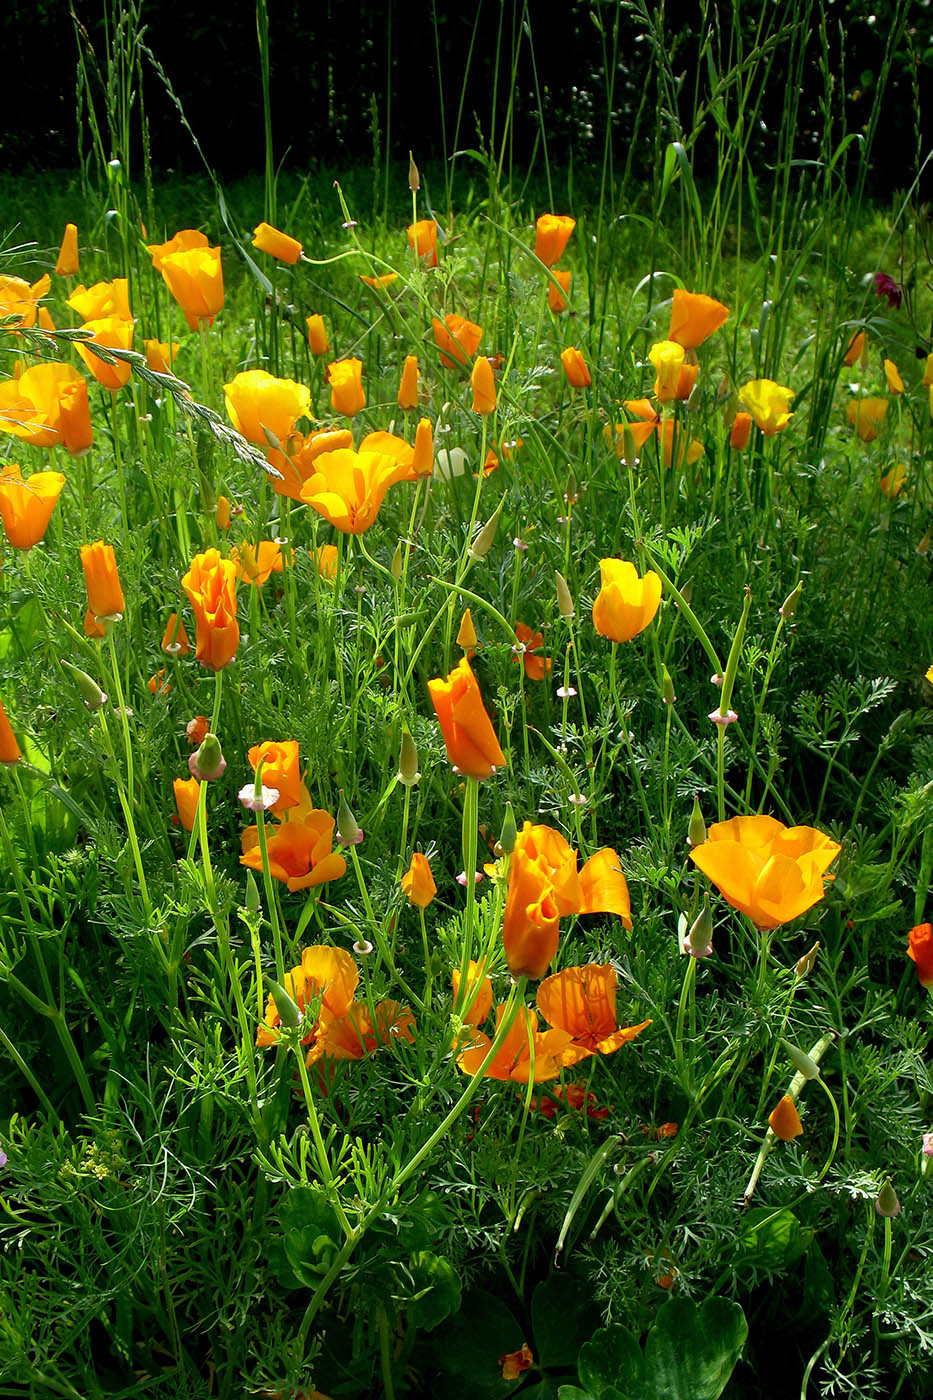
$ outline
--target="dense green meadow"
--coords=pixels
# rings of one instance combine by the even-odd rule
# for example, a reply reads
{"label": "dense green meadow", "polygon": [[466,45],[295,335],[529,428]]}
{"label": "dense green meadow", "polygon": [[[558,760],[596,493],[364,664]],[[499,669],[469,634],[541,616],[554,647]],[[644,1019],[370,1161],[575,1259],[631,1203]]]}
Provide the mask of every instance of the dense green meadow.
{"label": "dense green meadow", "polygon": [[[624,22],[640,25],[652,74],[622,156],[608,117],[593,113],[586,162],[556,164],[544,116],[529,160],[514,159],[511,98],[448,134],[447,160],[401,159],[376,141],[370,164],[280,170],[266,5],[258,5],[257,79],[265,100],[266,170],[229,182],[210,166],[172,178],[150,161],[141,81],[171,82],[142,42],[142,4],[110,7],[105,46],[77,52],[83,146],[73,172],[0,177],[0,1394],[31,1399],[469,1396],[473,1400],[692,1400],[933,1395],[933,1083],[931,1077],[933,806],[933,306],[926,154],[917,121],[897,193],[873,193],[872,174],[888,157],[884,91],[912,42],[905,6],[892,5],[863,100],[840,100],[827,5],[763,7],[752,29],[705,6],[701,62],[685,81],[652,6],[594,6],[610,114]],[[519,23],[500,32],[503,73],[531,34]],[[762,136],[762,107],[786,83],[783,124]],[[825,83],[811,113],[796,98],[805,64]],[[178,144],[204,151],[178,104]]]}

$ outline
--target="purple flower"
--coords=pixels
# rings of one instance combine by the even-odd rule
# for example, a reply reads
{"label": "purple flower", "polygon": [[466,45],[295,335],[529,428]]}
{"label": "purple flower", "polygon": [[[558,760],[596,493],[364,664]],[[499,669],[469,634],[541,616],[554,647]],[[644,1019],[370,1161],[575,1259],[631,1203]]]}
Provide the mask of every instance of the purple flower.
{"label": "purple flower", "polygon": [[876,294],[887,299],[889,307],[896,309],[900,308],[904,294],[903,287],[899,284],[889,275],[883,272],[879,272],[874,275],[874,286]]}

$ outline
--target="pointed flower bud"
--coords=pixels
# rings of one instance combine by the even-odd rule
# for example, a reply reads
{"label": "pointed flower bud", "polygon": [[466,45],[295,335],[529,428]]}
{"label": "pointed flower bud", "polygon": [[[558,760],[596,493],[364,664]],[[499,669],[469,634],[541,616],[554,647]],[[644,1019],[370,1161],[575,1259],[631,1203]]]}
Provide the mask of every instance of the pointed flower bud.
{"label": "pointed flower bud", "polygon": [[92,712],[102,707],[107,701],[108,697],[90,675],[64,660],[60,662],[62,667],[72,678],[77,686],[85,707]]}
{"label": "pointed flower bud", "polygon": [[483,526],[471,544],[469,551],[470,556],[475,562],[483,559],[488,553],[494,541],[500,517],[504,504],[504,497],[490,518]]}
{"label": "pointed flower bud", "polygon": [[561,616],[568,621],[574,617],[575,613],[574,601],[567,583],[564,577],[559,571],[555,571],[556,588],[558,605]]}
{"label": "pointed flower bud", "polygon": [[517,825],[511,802],[506,803],[506,810],[499,838],[499,844],[503,852],[510,855],[515,847],[517,836]]}
{"label": "pointed flower bud", "polygon": [[707,829],[702,814],[698,799],[695,797],[688,828],[688,842],[693,848],[702,845],[707,839]]}
{"label": "pointed flower bud", "polygon": [[886,1178],[875,1201],[875,1209],[877,1214],[884,1218],[894,1218],[901,1212],[901,1204],[889,1178]]}
{"label": "pointed flower bud", "polygon": [[456,640],[457,646],[467,652],[475,649],[479,643],[472,620],[471,611],[468,607],[464,612]]}
{"label": "pointed flower bud", "polygon": [[245,895],[245,906],[248,912],[255,915],[261,911],[261,902],[259,892],[253,872],[251,870],[247,872]]}
{"label": "pointed flower bud", "polygon": [[398,780],[404,787],[413,787],[419,780],[421,775],[418,769],[418,756],[416,746],[409,730],[405,728],[402,732],[399,763]]}
{"label": "pointed flower bud", "polygon": [[273,998],[280,1021],[284,1026],[295,1029],[300,1025],[302,1012],[299,1007],[286,990],[277,981],[265,975],[263,979],[266,988]]}
{"label": "pointed flower bud", "polygon": [[411,152],[409,152],[409,168],[408,181],[410,190],[415,191],[420,190],[421,185],[420,178],[420,174]]}
{"label": "pointed flower bud", "polygon": [[672,679],[666,665],[662,665],[662,695],[664,703],[671,706],[676,700],[676,696]]}
{"label": "pointed flower bud", "polygon": [[788,1057],[798,1073],[802,1074],[807,1081],[819,1079],[820,1075],[819,1067],[810,1056],[786,1039],[783,1043]]}
{"label": "pointed flower bud", "polygon": [[793,617],[802,592],[803,584],[801,580],[784,601],[780,608],[780,614],[785,620]]}
{"label": "pointed flower bud", "polygon": [[190,773],[201,781],[208,781],[220,778],[226,769],[226,761],[222,753],[220,742],[215,734],[208,732],[196,752],[189,757],[188,764]]}
{"label": "pointed flower bud", "polygon": [[712,945],[713,923],[708,899],[704,899],[704,905],[683,941],[682,951],[698,959],[705,958],[711,955],[713,950]]}
{"label": "pointed flower bud", "polygon": [[811,973],[815,965],[820,948],[820,943],[818,940],[811,948],[797,963],[795,967],[795,975],[798,980],[802,979]]}
{"label": "pointed flower bud", "polygon": [[394,582],[398,583],[401,577],[403,569],[403,557],[402,542],[398,541],[390,566],[390,571]]}
{"label": "pointed flower bud", "polygon": [[364,833],[357,823],[346,801],[343,788],[341,791],[336,821],[337,829],[337,842],[342,846],[358,845],[364,840]]}

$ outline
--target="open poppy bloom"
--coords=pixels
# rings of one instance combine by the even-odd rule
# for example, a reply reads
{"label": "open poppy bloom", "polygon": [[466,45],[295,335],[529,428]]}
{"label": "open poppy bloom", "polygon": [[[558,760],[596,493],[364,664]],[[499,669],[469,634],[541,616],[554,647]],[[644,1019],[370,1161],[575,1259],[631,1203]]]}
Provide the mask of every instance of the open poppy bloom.
{"label": "open poppy bloom", "polygon": [[655,343],[649,351],[649,358],[656,371],[654,394],[659,403],[671,402],[676,399],[686,400],[691,395],[698,373],[698,364],[685,362],[685,349],[673,339]]}
{"label": "open poppy bloom", "polygon": [[692,293],[678,288],[673,292],[669,333],[668,339],[678,343],[686,349],[695,349],[724,324],[729,314],[729,308],[705,294]]}
{"label": "open poppy bloom", "polygon": [[[334,818],[325,811],[318,809],[305,810],[299,805],[298,815],[279,823],[267,838],[267,850],[271,875],[286,884],[291,892],[307,889],[341,877],[347,871],[343,855],[333,851]],[[257,826],[245,829],[241,836],[242,853],[240,863],[257,872],[262,872],[262,860]]]}
{"label": "open poppy bloom", "polygon": [[46,362],[30,366],[18,378],[0,382],[0,431],[12,433],[31,445],[41,447],[63,445],[74,455],[84,451],[92,441],[86,382],[81,374],[71,366],[60,362]]}
{"label": "open poppy bloom", "polygon": [[84,322],[113,318],[124,320],[133,320],[128,297],[128,278],[116,278],[109,282],[101,281],[88,288],[82,285],[78,286],[66,300],[66,305],[75,310]]}
{"label": "open poppy bloom", "polygon": [[301,489],[316,470],[314,463],[322,454],[340,449],[353,449],[353,434],[348,428],[313,432],[305,437],[298,433],[292,433],[282,449],[271,448],[266,452],[267,460],[280,472],[280,478],[272,477],[271,483],[276,493],[301,502]]}
{"label": "open poppy bloom", "polygon": [[[561,1056],[573,1038],[569,1032],[557,1029],[539,1032],[537,1014],[526,1007],[522,1007],[492,1062],[485,1071],[485,1077],[525,1084],[531,1079],[535,1082],[557,1078],[561,1069]],[[492,1043],[491,1038],[481,1031],[473,1031],[470,1046],[458,1056],[457,1065],[464,1074],[474,1075],[478,1073]],[[496,1026],[498,1030],[505,1008],[500,1005],[496,1010]],[[534,1050],[534,1063],[532,1067],[530,1041]]]}
{"label": "open poppy bloom", "polygon": [[[265,450],[288,441],[297,419],[310,413],[311,397],[309,388],[294,381],[278,378],[261,369],[240,372],[224,389],[227,412],[235,428],[250,442]],[[271,442],[269,434],[277,441]]]}
{"label": "open poppy bloom", "polygon": [[344,533],[361,534],[374,523],[388,488],[397,478],[398,464],[394,456],[377,452],[355,452],[349,448],[322,453],[314,462],[314,471],[301,488],[300,499]]}
{"label": "open poppy bloom", "polygon": [[[302,1044],[312,1044],[322,1028],[346,1015],[352,1005],[359,978],[357,966],[350,954],[339,948],[328,945],[318,945],[304,948],[300,964],[286,973],[283,988],[304,1014],[310,1006],[317,1006],[317,1017],[309,1026],[307,1016]],[[274,996],[270,994],[267,1001],[263,1022],[257,1029],[256,1046],[266,1047],[276,1044],[279,1038],[280,1017]]]}
{"label": "open poppy bloom", "polygon": [[303,789],[300,766],[298,741],[266,741],[250,748],[247,757],[254,774],[262,761],[262,785],[278,790],[278,799],[270,810],[276,814],[296,806],[303,800]]}
{"label": "open poppy bloom", "polygon": [[15,316],[16,320],[3,327],[4,331],[14,331],[19,328],[32,328],[36,323],[39,300],[49,292],[51,284],[51,277],[47,273],[34,284],[30,285],[23,279],[13,276],[0,276],[0,318]]}
{"label": "open poppy bloom", "polygon": [[404,1040],[413,1044],[416,1025],[415,1018],[409,1007],[392,999],[383,999],[375,1005],[372,1013],[366,1001],[353,1001],[342,1017],[322,1019],[314,1044],[306,1057],[309,1066],[322,1057],[343,1060],[358,1060],[395,1040]]}
{"label": "open poppy bloom", "polygon": [[910,929],[907,955],[915,963],[920,983],[926,990],[933,990],[933,927],[929,922]]}
{"label": "open poppy bloom", "polygon": [[117,358],[110,364],[93,352],[96,345],[106,349],[131,350],[134,330],[134,321],[113,316],[85,322],[81,329],[89,333],[89,339],[75,342],[75,348],[93,375],[104,388],[115,393],[129,381],[133,367],[126,361]]}
{"label": "open poppy bloom", "polygon": [[377,453],[393,457],[397,464],[397,470],[393,479],[389,484],[394,484],[398,481],[408,481],[417,479],[414,469],[415,448],[401,437],[383,430],[379,430],[368,434],[360,441],[358,451],[362,453]]}
{"label": "open poppy bloom", "polygon": [[658,612],[662,591],[661,578],[651,569],[641,578],[633,562],[614,559],[600,560],[601,587],[594,602],[592,611],[594,626],[600,634],[616,642],[625,642],[631,640],[648,626]]}
{"label": "open poppy bloom", "polygon": [[76,225],[72,223],[67,223],[56,262],[55,273],[61,276],[73,276],[79,271],[78,234]]}
{"label": "open poppy bloom", "polygon": [[331,401],[333,410],[346,416],[353,416],[365,407],[366,401],[362,385],[362,362],[357,357],[330,363],[327,368],[327,379],[331,389]]}
{"label": "open poppy bloom", "polygon": [[242,580],[253,586],[262,587],[273,573],[281,573],[286,565],[291,562],[289,553],[284,554],[280,543],[274,540],[261,540],[256,545],[246,542],[239,546],[232,547],[230,557],[237,567],[237,580]]}
{"label": "open poppy bloom", "polygon": [[513,977],[543,978],[557,951],[560,918],[571,914],[612,913],[621,918],[624,928],[632,929],[629,893],[618,856],[611,848],[602,848],[577,871],[577,853],[561,833],[552,828],[526,822],[517,837],[509,867],[509,881],[503,924],[503,941],[508,965]]}
{"label": "open poppy bloom", "polygon": [[239,642],[239,629],[236,613],[236,562],[222,558],[215,548],[195,556],[181,582],[194,611],[196,620],[196,658],[205,666],[216,671],[224,668],[234,659]]}
{"label": "open poppy bloom", "polygon": [[441,351],[440,362],[447,368],[454,368],[455,364],[466,365],[478,349],[482,336],[482,328],[476,324],[455,313],[446,315],[444,322],[432,317],[432,329],[437,343]]}
{"label": "open poppy bloom", "polygon": [[173,779],[173,791],[178,817],[183,828],[189,833],[193,831],[196,818],[199,799],[200,784],[199,779],[193,776],[186,780],[179,778]]}
{"label": "open poppy bloom", "polygon": [[896,499],[901,493],[906,483],[908,476],[906,466],[898,463],[880,478],[879,485],[882,494],[889,499]]}
{"label": "open poppy bloom", "polygon": [[0,763],[11,765],[17,763],[22,757],[21,751],[12,729],[9,719],[0,701]]}
{"label": "open poppy bloom", "polygon": [[190,330],[195,331],[202,322],[212,323],[215,315],[222,309],[224,301],[223,277],[220,247],[210,247],[205,244],[164,254],[156,265],[175,300],[181,308]]}
{"label": "open poppy bloom", "polygon": [[710,827],[706,841],[689,852],[690,858],[712,881],[729,904],[749,916],[760,929],[771,929],[799,917],[825,896],[823,875],[842,847],[819,830],[805,826],[789,828],[770,816],[738,816]]}
{"label": "open poppy bloom", "polygon": [[866,443],[877,439],[888,408],[888,399],[881,397],[866,397],[861,399],[850,399],[846,406],[846,413],[849,424],[854,427],[859,438]]}
{"label": "open poppy bloom", "polygon": [[183,251],[189,251],[193,249],[206,249],[210,243],[205,235],[198,230],[190,229],[179,230],[169,241],[156,245],[147,245],[147,250],[152,257],[153,266],[156,271],[161,271],[164,259],[168,256]]}
{"label": "open poppy bloom", "polygon": [[420,220],[406,229],[409,246],[414,250],[416,256],[426,261],[428,266],[435,268],[438,264],[437,248],[438,232],[437,222],[433,219]]}
{"label": "open poppy bloom", "polygon": [[252,245],[261,251],[289,264],[296,264],[302,253],[302,243],[265,222],[261,222],[255,229]]}
{"label": "open poppy bloom", "polygon": [[409,902],[423,910],[432,902],[437,893],[437,887],[427,858],[421,852],[413,852],[409,869],[401,878],[401,887]]}
{"label": "open poppy bloom", "polygon": [[522,648],[521,654],[514,657],[516,663],[521,660],[529,680],[542,681],[549,673],[551,668],[551,659],[533,654],[544,648],[543,632],[533,632],[531,628],[522,622],[516,622],[515,631]]}
{"label": "open poppy bloom", "polygon": [[563,255],[575,226],[576,221],[571,216],[561,216],[547,213],[540,216],[536,221],[535,244],[535,256],[547,266],[551,267],[558,262]]}
{"label": "open poppy bloom", "polygon": [[561,1055],[561,1063],[567,1067],[595,1054],[609,1055],[634,1038],[651,1023],[650,1019],[633,1026],[617,1027],[615,1011],[617,979],[614,969],[610,964],[569,967],[545,979],[538,987],[536,1002],[539,1010],[551,1025],[570,1032],[574,1038]]}
{"label": "open poppy bloom", "polygon": [[449,674],[446,681],[439,678],[428,681],[429,693],[443,733],[448,756],[455,772],[479,779],[486,779],[506,762],[483,702],[481,692],[465,656]]}
{"label": "open poppy bloom", "polygon": [[122,616],[125,610],[125,603],[116,563],[114,548],[100,540],[92,544],[81,546],[80,554],[85,580],[90,614],[99,622]]}
{"label": "open poppy bloom", "polygon": [[38,472],[23,480],[19,464],[9,463],[0,470],[0,516],[7,539],[14,548],[27,551],[43,538],[66,478],[61,472]]}
{"label": "open poppy bloom", "polygon": [[747,382],[739,391],[739,398],[744,406],[751,414],[760,430],[767,436],[775,435],[786,427],[793,415],[790,410],[790,404],[795,396],[795,392],[768,379],[760,379]]}

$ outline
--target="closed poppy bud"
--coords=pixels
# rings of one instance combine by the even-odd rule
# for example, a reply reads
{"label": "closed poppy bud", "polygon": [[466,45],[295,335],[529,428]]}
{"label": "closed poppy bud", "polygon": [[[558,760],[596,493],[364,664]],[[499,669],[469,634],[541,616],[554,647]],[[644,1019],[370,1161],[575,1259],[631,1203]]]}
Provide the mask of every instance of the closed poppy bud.
{"label": "closed poppy bud", "polygon": [[496,390],[494,374],[489,361],[486,357],[480,356],[475,362],[471,376],[471,384],[473,392],[473,400],[472,407],[474,412],[483,416],[493,413],[496,408]]}
{"label": "closed poppy bud", "polygon": [[688,828],[688,843],[693,847],[699,846],[707,840],[707,830],[697,796],[695,797]]}
{"label": "closed poppy bud", "polygon": [[568,347],[561,354],[561,360],[568,383],[574,388],[584,388],[590,386],[591,382],[590,372],[581,351],[574,347]]}
{"label": "closed poppy bud", "polygon": [[904,386],[902,378],[895,363],[889,359],[884,359],[884,370],[888,389],[892,394],[899,395],[904,392]]}
{"label": "closed poppy bud", "polygon": [[655,396],[660,403],[669,402],[679,397],[680,378],[684,363],[685,352],[683,347],[671,340],[654,343],[649,352],[649,358],[656,371],[654,391]]}
{"label": "closed poppy bud", "polygon": [[179,348],[178,342],[162,342],[154,339],[144,341],[144,351],[148,368],[155,373],[166,374],[173,374],[173,360]]}
{"label": "closed poppy bud", "polygon": [[121,617],[125,609],[125,602],[118,573],[113,547],[100,540],[81,547],[80,555],[85,578],[89,608],[95,619],[104,620]]}
{"label": "closed poppy bud", "polygon": [[883,1218],[894,1218],[900,1213],[902,1207],[891,1182],[889,1178],[886,1178],[875,1201],[875,1212]]}
{"label": "closed poppy bud", "polygon": [[559,612],[564,619],[568,621],[575,616],[575,605],[568,585],[564,577],[559,571],[555,571],[556,589]]}
{"label": "closed poppy bud", "polygon": [[463,658],[445,680],[438,678],[428,682],[429,693],[442,730],[449,760],[457,772],[479,779],[488,778],[506,762],[483,702],[479,687],[467,660]]}
{"label": "closed poppy bud", "polygon": [[803,588],[802,579],[785,599],[779,610],[781,617],[786,620],[794,616]]}
{"label": "closed poppy bud", "polygon": [[792,1043],[784,1040],[784,1048],[794,1068],[807,1082],[819,1079],[820,1073],[818,1065],[811,1057]]}
{"label": "closed poppy bud", "polygon": [[509,800],[506,804],[506,810],[499,836],[499,844],[504,854],[509,855],[514,851],[518,833],[516,819],[512,805]]}
{"label": "closed poppy bud", "polygon": [[3,706],[0,701],[0,763],[11,765],[16,763],[21,759],[22,754]]}
{"label": "closed poppy bud", "polygon": [[217,499],[216,512],[216,523],[218,529],[225,531],[230,528],[231,520],[231,506],[229,500],[225,495],[221,494]]}
{"label": "closed poppy bud", "polygon": [[61,660],[60,665],[74,681],[78,689],[85,707],[91,712],[102,707],[107,701],[107,695],[90,675],[66,661]]}
{"label": "closed poppy bud", "polygon": [[331,400],[334,411],[351,417],[365,407],[366,400],[362,385],[362,361],[355,358],[330,363],[327,368],[327,378],[331,388]]}
{"label": "closed poppy bud", "polygon": [[255,228],[252,245],[261,251],[289,264],[295,264],[302,255],[302,244],[297,240],[280,231],[267,223],[262,222]]}
{"label": "closed poppy bud", "polygon": [[179,820],[183,828],[190,833],[194,827],[199,802],[200,782],[197,777],[192,776],[187,780],[177,778],[173,780],[173,791]]}
{"label": "closed poppy bud", "polygon": [[434,463],[434,450],[432,426],[429,419],[421,418],[416,429],[412,467],[412,471],[416,479],[429,476],[433,473]]}
{"label": "closed poppy bud", "polygon": [[312,355],[321,356],[329,352],[330,346],[323,317],[319,314],[311,314],[306,319],[307,332],[309,345]]}
{"label": "closed poppy bud", "polygon": [[456,645],[466,652],[474,650],[478,646],[478,641],[471,615],[471,611],[468,607],[463,614],[457,636]]}
{"label": "closed poppy bud", "polygon": [[433,267],[438,266],[437,247],[438,228],[435,219],[420,220],[406,229],[409,246],[414,250],[416,256],[427,261],[428,266]]}
{"label": "closed poppy bud", "polygon": [[90,415],[87,381],[82,378],[62,385],[59,392],[59,429],[62,443],[71,456],[77,457],[85,454],[93,444],[93,432]]}
{"label": "closed poppy bud", "polygon": [[753,419],[750,413],[743,411],[738,411],[735,416],[729,439],[730,447],[736,450],[744,450],[748,445],[750,438]]}
{"label": "closed poppy bud", "polygon": [[804,956],[799,959],[795,966],[795,975],[798,980],[810,975],[815,965],[821,945],[817,940]]}
{"label": "closed poppy bud", "polygon": [[568,216],[558,216],[547,212],[536,220],[535,255],[541,262],[550,267],[557,263],[562,256],[575,226],[575,220]]}
{"label": "closed poppy bud", "polygon": [[236,584],[237,566],[235,561],[222,559],[216,548],[196,555],[181,582],[195,613],[196,623],[196,658],[204,665],[216,671],[224,668],[234,659],[239,642],[239,628],[236,615]]}
{"label": "closed poppy bud", "polygon": [[408,182],[410,190],[415,191],[420,190],[421,184],[419,171],[411,152],[409,154],[409,167]]}
{"label": "closed poppy bud", "polygon": [[417,356],[410,355],[405,358],[397,399],[399,407],[404,410],[415,410],[418,405],[418,384],[420,375]]}
{"label": "closed poppy bud", "polygon": [[419,780],[421,775],[418,769],[418,755],[416,746],[409,730],[405,728],[402,732],[397,780],[405,787],[413,787]]}
{"label": "closed poppy bud", "polygon": [[343,789],[341,789],[336,822],[338,844],[342,846],[358,845],[364,840],[364,832],[359,826],[346,800]]}
{"label": "closed poppy bud", "polygon": [[662,590],[661,578],[653,571],[648,571],[642,579],[632,562],[613,559],[600,560],[601,587],[593,606],[593,622],[598,633],[616,642],[630,641],[648,626],[658,611]]}
{"label": "closed poppy bud", "polygon": [[888,400],[882,397],[866,397],[861,399],[851,399],[846,405],[846,413],[849,424],[854,427],[859,438],[866,443],[876,439],[887,412]]}
{"label": "closed poppy bud", "polygon": [[72,223],[67,223],[60,248],[55,269],[56,274],[62,276],[73,276],[78,272],[79,266],[78,243],[78,234],[76,225]]}
{"label": "closed poppy bud", "polygon": [[769,1124],[776,1137],[785,1142],[789,1142],[803,1133],[803,1127],[794,1100],[786,1093],[769,1116]]}
{"label": "closed poppy bud", "polygon": [[422,853],[416,852],[412,855],[409,869],[401,878],[401,888],[411,903],[423,910],[432,902],[437,893],[437,887],[427,859]]}
{"label": "closed poppy bud", "polygon": [[[547,301],[549,309],[556,314],[560,314],[567,310],[569,293],[572,279],[572,271],[552,268],[551,273],[554,281],[549,281],[547,293]],[[560,285],[555,285],[555,281]]]}
{"label": "closed poppy bud", "polygon": [[474,561],[479,561],[487,555],[494,541],[500,517],[505,501],[504,496],[493,514],[482,527],[474,539],[470,547],[469,554]]}
{"label": "closed poppy bud", "polygon": [[853,334],[850,340],[843,358],[843,363],[847,366],[852,367],[862,355],[866,347],[866,335],[864,331],[860,331]]}
{"label": "closed poppy bud", "polygon": [[57,472],[38,472],[23,480],[18,464],[12,463],[0,468],[0,516],[7,539],[13,547],[26,552],[43,538],[65,481],[64,474]]}
{"label": "closed poppy bud", "polygon": [[908,957],[915,963],[920,983],[926,990],[933,991],[933,927],[929,922],[911,928],[908,936],[909,940],[907,952]]}
{"label": "closed poppy bud", "polygon": [[76,342],[75,348],[93,375],[105,389],[115,393],[127,383],[132,372],[131,364],[121,359],[115,359],[114,363],[108,363],[93,352],[93,346],[98,345],[105,349],[130,350],[132,341],[134,322],[114,316],[86,322],[81,329],[90,334],[87,340]]}

